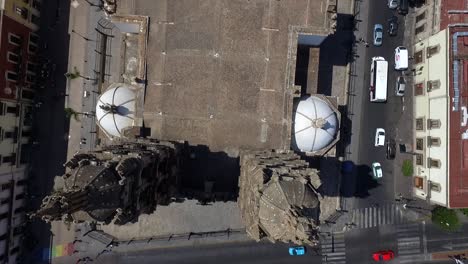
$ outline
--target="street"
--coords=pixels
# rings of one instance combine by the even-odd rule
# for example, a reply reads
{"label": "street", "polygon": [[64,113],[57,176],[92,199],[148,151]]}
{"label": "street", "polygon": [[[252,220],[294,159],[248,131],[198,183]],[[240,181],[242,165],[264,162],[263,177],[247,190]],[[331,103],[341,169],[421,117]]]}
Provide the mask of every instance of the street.
{"label": "street", "polygon": [[[403,97],[395,96],[395,86],[396,78],[403,73],[393,70],[394,58],[394,49],[398,46],[407,46],[409,42],[403,38],[408,35],[406,26],[408,18],[397,14],[396,10],[389,9],[386,5],[386,1],[359,1],[359,19],[363,21],[358,23],[355,33],[356,44],[355,51],[357,55],[352,83],[354,87],[350,91],[350,103],[348,112],[354,113],[350,118],[352,123],[351,149],[357,149],[349,154],[348,158],[356,164],[356,173],[354,183],[349,179],[343,179],[345,186],[349,183],[357,188],[348,192],[348,196],[355,196],[348,200],[348,209],[369,207],[381,204],[393,203],[399,193],[406,197],[410,197],[411,178],[402,176],[401,169],[401,159],[413,158],[408,154],[397,153],[396,160],[386,160],[386,147],[374,147],[375,134],[376,128],[384,128],[386,133],[386,140],[394,139],[397,144],[411,142],[411,135],[412,123],[408,123],[412,118],[411,99],[412,95],[411,82],[410,76],[406,76],[407,88]],[[387,103],[372,103],[369,99],[370,73],[370,63],[373,56],[383,56],[388,62]],[[373,46],[373,27],[378,23],[384,26],[383,43],[380,47]],[[397,36],[389,36],[386,31],[388,26],[388,19],[394,15],[398,17],[399,28]],[[372,178],[371,165],[374,161],[381,163],[383,170],[383,178],[377,181]],[[368,47],[362,43],[357,42],[361,37],[369,43]]]}
{"label": "street", "polygon": [[[145,251],[135,251],[123,253],[109,252],[102,255],[92,263],[112,264],[137,263],[142,264],[151,263],[178,264],[182,263],[186,264],[213,263],[272,263],[320,263],[320,256],[317,256],[313,250],[309,250],[305,256],[291,256],[287,253],[289,245],[278,243],[274,244],[267,242],[258,243],[252,240],[252,242],[215,244],[210,246],[199,246],[168,248],[161,248]],[[55,263],[67,263],[58,261]]]}

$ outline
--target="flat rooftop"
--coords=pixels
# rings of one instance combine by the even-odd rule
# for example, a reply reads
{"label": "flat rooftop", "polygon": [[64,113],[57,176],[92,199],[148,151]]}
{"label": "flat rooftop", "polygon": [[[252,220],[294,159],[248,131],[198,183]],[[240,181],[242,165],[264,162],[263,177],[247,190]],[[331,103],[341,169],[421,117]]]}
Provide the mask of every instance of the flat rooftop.
{"label": "flat rooftop", "polygon": [[[453,42],[453,36],[458,32],[462,34],[468,34],[468,27],[459,26],[449,29],[450,57],[450,62],[449,67],[450,71],[450,86],[449,93],[452,104],[448,105],[452,109],[455,100],[459,99],[459,111],[449,109],[450,125],[449,134],[450,132],[449,151],[450,164],[449,167],[449,208],[464,208],[468,207],[468,127],[467,123],[468,117],[468,42],[468,36],[461,36],[456,38],[456,45]],[[453,64],[454,60],[458,61],[458,70],[454,69]],[[459,96],[455,96],[455,85],[459,91]],[[453,80],[457,78],[456,85]],[[456,46],[456,49],[452,48]]]}
{"label": "flat rooftop", "polygon": [[266,0],[244,1],[226,0],[186,1],[152,1],[150,6],[141,0],[134,0],[132,6],[119,6],[119,13],[128,13],[150,17],[150,29],[147,50],[147,85],[144,110],[144,118],[145,126],[151,128],[151,137],[163,140],[185,140],[192,144],[201,144],[209,146],[212,151],[236,148],[263,149],[290,149],[290,135],[297,43],[297,32],[305,32],[316,35],[328,35],[327,0],[316,0],[272,1]]}

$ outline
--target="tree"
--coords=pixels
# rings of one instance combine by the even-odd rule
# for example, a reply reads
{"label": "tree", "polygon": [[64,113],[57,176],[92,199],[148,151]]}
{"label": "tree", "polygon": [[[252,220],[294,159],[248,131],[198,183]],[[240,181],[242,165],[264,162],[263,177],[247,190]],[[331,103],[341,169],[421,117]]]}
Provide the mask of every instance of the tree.
{"label": "tree", "polygon": [[64,109],[65,111],[65,115],[68,119],[69,118],[73,117],[76,121],[80,121],[79,116],[80,114],[84,114],[83,113],[75,111],[74,109],[70,108],[66,108]]}
{"label": "tree", "polygon": [[413,175],[413,165],[411,160],[404,160],[403,163],[402,167],[402,171],[403,175],[409,177]]}
{"label": "tree", "polygon": [[80,73],[76,67],[74,67],[74,72],[69,72],[65,73],[65,77],[71,79],[75,79],[80,77],[81,76]]}
{"label": "tree", "polygon": [[64,74],[65,77],[72,80],[78,78],[82,78],[89,81],[92,80],[92,81],[96,81],[98,79],[95,79],[82,75],[81,74],[75,66],[73,72],[68,72]]}
{"label": "tree", "polygon": [[462,208],[464,209],[459,209],[461,213],[462,212],[465,216],[468,216],[468,208]]}
{"label": "tree", "polygon": [[452,210],[444,207],[438,206],[432,210],[432,222],[437,225],[442,229],[448,231],[455,231],[459,229],[461,225],[459,219],[455,210]]}

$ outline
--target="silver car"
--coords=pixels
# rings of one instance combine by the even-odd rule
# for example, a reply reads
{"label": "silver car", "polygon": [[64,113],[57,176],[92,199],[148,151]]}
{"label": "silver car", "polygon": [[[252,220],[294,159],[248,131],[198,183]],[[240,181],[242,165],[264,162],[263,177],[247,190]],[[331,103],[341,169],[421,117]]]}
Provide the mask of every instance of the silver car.
{"label": "silver car", "polygon": [[388,8],[392,9],[396,9],[398,6],[398,0],[388,0],[388,4],[387,2]]}
{"label": "silver car", "polygon": [[374,29],[374,33],[373,42],[374,46],[381,46],[382,44],[383,30],[383,26],[380,24],[375,24]]}
{"label": "silver car", "polygon": [[396,96],[404,96],[405,91],[406,81],[404,77],[403,76],[399,76],[396,81],[396,85],[395,90]]}

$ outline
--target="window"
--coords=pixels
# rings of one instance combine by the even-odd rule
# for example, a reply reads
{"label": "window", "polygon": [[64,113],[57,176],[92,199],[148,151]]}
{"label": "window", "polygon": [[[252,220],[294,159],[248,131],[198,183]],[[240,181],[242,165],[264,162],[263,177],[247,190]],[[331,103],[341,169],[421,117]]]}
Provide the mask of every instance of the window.
{"label": "window", "polygon": [[424,159],[422,154],[417,154],[415,155],[416,161],[416,165],[422,166],[424,165],[423,161]]}
{"label": "window", "polygon": [[17,208],[14,210],[15,215],[16,214],[20,213],[26,210],[25,209],[23,206],[22,206]]}
{"label": "window", "polygon": [[28,62],[27,65],[27,69],[28,73],[35,75],[36,73],[36,64],[35,64]]}
{"label": "window", "polygon": [[422,177],[416,176],[414,178],[414,185],[415,187],[421,189],[421,191],[424,187],[424,179]]}
{"label": "window", "polygon": [[10,201],[10,199],[8,198],[4,198],[6,199],[2,199],[0,202],[1,205],[5,205],[9,203]]}
{"label": "window", "polygon": [[428,129],[435,129],[440,128],[441,124],[441,121],[437,119],[428,119],[427,121],[427,125]]}
{"label": "window", "polygon": [[2,191],[5,190],[7,190],[11,188],[12,187],[12,183],[10,182],[6,183],[5,183],[1,185]]}
{"label": "window", "polygon": [[25,81],[29,83],[34,83],[36,78],[35,75],[34,75],[29,72],[26,73]]}
{"label": "window", "polygon": [[19,46],[21,45],[22,41],[21,37],[12,33],[8,33],[8,37],[9,43],[14,45]]}
{"label": "window", "polygon": [[428,81],[427,84],[427,91],[430,92],[433,90],[441,88],[440,87],[440,81],[438,80],[431,80],[433,81]]}
{"label": "window", "polygon": [[16,183],[17,186],[22,186],[26,184],[27,182],[27,180],[25,179],[20,179],[22,180],[18,180]]}
{"label": "window", "polygon": [[423,131],[424,129],[424,118],[417,118],[416,121],[416,130]]}
{"label": "window", "polygon": [[40,11],[41,6],[41,2],[37,1],[38,0],[33,0],[32,3],[32,7],[35,8],[35,9]]}
{"label": "window", "polygon": [[7,71],[5,72],[6,78],[7,80],[13,82],[17,82],[18,80],[18,74],[12,71]]}
{"label": "window", "polygon": [[438,183],[430,182],[430,187],[431,191],[433,191],[440,192],[441,190],[441,185]]}
{"label": "window", "polygon": [[31,137],[32,133],[31,134],[31,130],[25,131],[23,129],[22,133],[22,137]]}
{"label": "window", "polygon": [[39,42],[39,36],[37,34],[31,33],[29,35],[29,44],[33,44],[32,45],[38,46]]}
{"label": "window", "polygon": [[13,247],[15,248],[11,249],[10,254],[13,255],[19,252],[19,247]]}
{"label": "window", "polygon": [[420,151],[424,150],[424,139],[422,138],[416,138],[416,150],[422,150]]}
{"label": "window", "polygon": [[440,138],[436,137],[433,137],[429,136],[428,135],[427,140],[428,147],[439,147],[441,144],[441,142]]}
{"label": "window", "polygon": [[28,46],[28,53],[34,54],[36,53],[38,49],[37,46],[30,44]]}
{"label": "window", "polygon": [[22,194],[19,194],[15,196],[15,200],[19,200],[24,199],[25,196],[24,193],[20,193]]}
{"label": "window", "polygon": [[28,9],[26,9],[26,8],[14,5],[14,10],[16,14],[20,16],[24,19],[27,19],[28,17],[28,13],[29,15]]}
{"label": "window", "polygon": [[39,26],[40,24],[40,17],[37,16],[33,14],[31,16],[31,22],[36,25]]}
{"label": "window", "polygon": [[416,23],[417,23],[425,19],[425,13],[426,15],[425,10],[424,12],[416,16]]}
{"label": "window", "polygon": [[17,114],[17,108],[18,110],[17,106],[7,106],[6,108],[6,112],[9,113],[13,114]]}
{"label": "window", "polygon": [[437,54],[438,53],[440,49],[440,45],[435,45],[437,46],[433,46],[427,47],[426,54],[427,58],[429,58],[433,55]]}
{"label": "window", "polygon": [[424,88],[423,83],[418,83],[414,85],[415,89],[415,94],[416,96],[420,95],[424,95]]}
{"label": "window", "polygon": [[1,102],[0,103],[0,115],[4,115],[5,113],[5,105],[6,107],[5,103]]}
{"label": "window", "polygon": [[419,50],[421,51],[417,51],[414,55],[414,59],[416,65],[417,64],[424,62],[423,51],[424,50]]}
{"label": "window", "polygon": [[428,163],[428,167],[431,168],[440,168],[441,165],[440,160],[436,159],[428,158],[427,163]]}
{"label": "window", "polygon": [[13,136],[14,132],[10,131],[6,131],[5,133],[4,131],[4,138],[11,139],[9,138],[13,138],[14,134]]}
{"label": "window", "polygon": [[21,92],[22,94],[22,99],[33,100],[35,95],[36,94],[32,91],[23,89]]}
{"label": "window", "polygon": [[0,214],[0,220],[8,218],[8,213],[9,212]]}
{"label": "window", "polygon": [[425,28],[425,24],[422,24],[422,25],[418,27],[415,29],[415,33],[416,35],[424,32]]}
{"label": "window", "polygon": [[5,163],[11,163],[13,166],[16,162],[16,155],[14,152],[11,156],[7,156],[3,157],[3,158],[2,162]]}
{"label": "window", "polygon": [[20,60],[20,58],[17,54],[10,52],[8,52],[7,55],[7,60],[12,63],[18,64]]}

